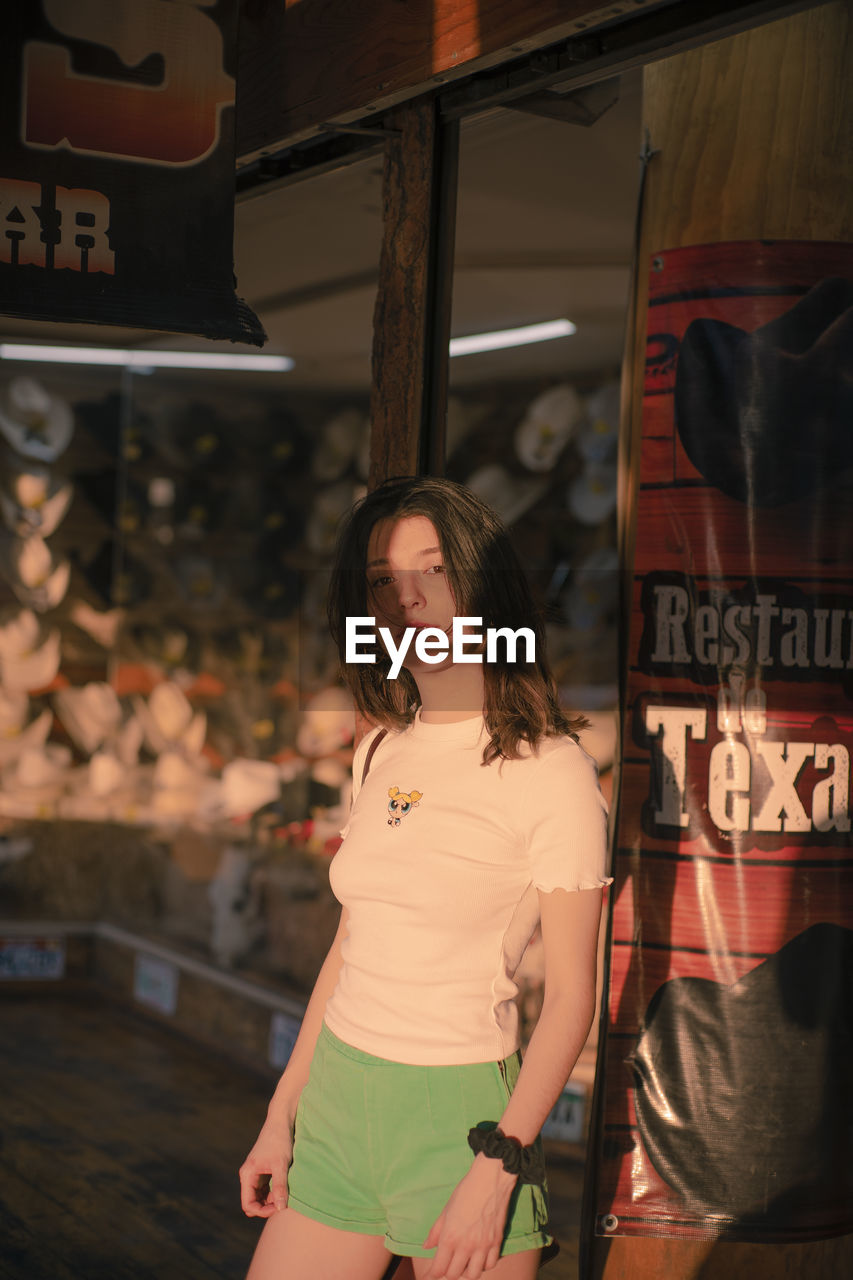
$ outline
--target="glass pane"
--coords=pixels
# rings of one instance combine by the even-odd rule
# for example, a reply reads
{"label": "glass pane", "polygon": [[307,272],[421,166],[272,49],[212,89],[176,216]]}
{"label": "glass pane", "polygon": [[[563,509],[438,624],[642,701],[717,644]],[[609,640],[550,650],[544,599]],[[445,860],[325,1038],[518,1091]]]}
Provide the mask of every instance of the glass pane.
{"label": "glass pane", "polygon": [[[615,707],[617,678],[616,460],[620,369],[624,338],[637,187],[640,120],[638,78],[630,76],[595,86],[558,121],[520,110],[495,111],[465,123],[462,128],[452,330],[454,338],[567,320],[576,328],[572,335],[451,358],[447,474],[470,485],[501,512],[533,579],[549,622],[549,653],[568,710],[596,711]],[[573,122],[599,113],[591,124]]]}

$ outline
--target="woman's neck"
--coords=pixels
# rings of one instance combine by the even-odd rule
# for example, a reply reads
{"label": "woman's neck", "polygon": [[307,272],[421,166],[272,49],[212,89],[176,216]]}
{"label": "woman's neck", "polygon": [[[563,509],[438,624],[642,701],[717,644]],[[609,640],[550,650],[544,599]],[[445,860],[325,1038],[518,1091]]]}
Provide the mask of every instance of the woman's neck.
{"label": "woman's neck", "polygon": [[421,720],[426,723],[451,723],[473,718],[483,714],[485,688],[481,665],[454,665],[434,673],[418,671],[417,683],[421,701]]}

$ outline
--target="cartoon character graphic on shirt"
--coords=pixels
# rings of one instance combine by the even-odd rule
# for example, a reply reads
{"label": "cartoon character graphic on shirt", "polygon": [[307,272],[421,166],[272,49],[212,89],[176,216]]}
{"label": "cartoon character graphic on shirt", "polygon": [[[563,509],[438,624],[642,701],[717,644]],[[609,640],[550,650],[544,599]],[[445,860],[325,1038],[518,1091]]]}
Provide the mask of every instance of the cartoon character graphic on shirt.
{"label": "cartoon character graphic on shirt", "polygon": [[400,791],[398,787],[394,786],[388,789],[389,799],[388,810],[390,815],[387,821],[388,825],[396,828],[400,826],[401,821],[414,807],[418,807],[419,802],[423,794],[416,790],[406,793]]}

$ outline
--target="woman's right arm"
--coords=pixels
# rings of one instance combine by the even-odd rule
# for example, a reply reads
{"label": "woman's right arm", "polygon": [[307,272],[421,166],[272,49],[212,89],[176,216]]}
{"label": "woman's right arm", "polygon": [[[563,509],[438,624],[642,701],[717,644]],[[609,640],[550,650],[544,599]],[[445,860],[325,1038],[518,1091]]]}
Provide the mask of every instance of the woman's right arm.
{"label": "woman's right arm", "polygon": [[344,908],[336,934],[316,981],[290,1059],[269,1103],[267,1117],[256,1142],[240,1170],[241,1196],[242,1207],[247,1216],[268,1217],[287,1204],[287,1172],[292,1158],[293,1130],[298,1101],[307,1079],[316,1043],[323,1021],[326,1005],[337,983],[342,961],[341,948],[348,929],[348,915]]}

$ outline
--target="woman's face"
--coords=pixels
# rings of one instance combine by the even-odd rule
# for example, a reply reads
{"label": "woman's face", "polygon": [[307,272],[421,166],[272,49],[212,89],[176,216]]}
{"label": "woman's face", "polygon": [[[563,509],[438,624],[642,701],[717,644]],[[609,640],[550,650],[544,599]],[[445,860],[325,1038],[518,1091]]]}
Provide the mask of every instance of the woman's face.
{"label": "woman's face", "polygon": [[[370,534],[366,567],[368,610],[376,616],[376,625],[388,627],[397,646],[406,628],[438,627],[450,640],[455,603],[445,575],[438,534],[432,522],[425,516],[409,516],[397,520],[387,519],[377,522]],[[404,665],[412,671],[439,671],[452,661],[450,655],[440,663],[424,664],[416,657],[413,638]]]}

